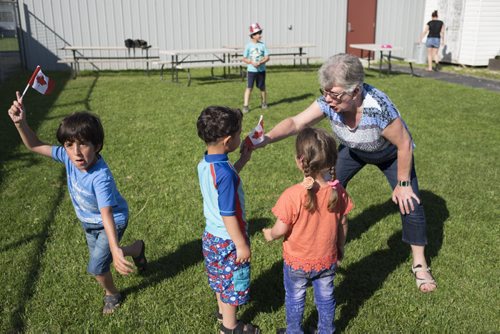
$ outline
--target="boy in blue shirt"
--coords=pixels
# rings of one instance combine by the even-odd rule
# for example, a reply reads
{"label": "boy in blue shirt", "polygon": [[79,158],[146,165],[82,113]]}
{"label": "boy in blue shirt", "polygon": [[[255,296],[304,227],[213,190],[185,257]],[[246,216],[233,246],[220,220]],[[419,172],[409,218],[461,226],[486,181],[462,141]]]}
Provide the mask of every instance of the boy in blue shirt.
{"label": "boy in blue shirt", "polygon": [[85,233],[90,256],[87,268],[88,273],[94,276],[105,291],[103,314],[110,314],[120,305],[122,297],[114,284],[110,269],[111,261],[120,274],[127,275],[133,271],[132,265],[124,256],[132,256],[138,271],[146,270],[147,262],[145,255],[145,243],[141,239],[128,246],[119,247],[119,242],[127,227],[128,221],[128,207],[127,203],[117,190],[112,174],[104,160],[99,153],[103,147],[104,133],[99,118],[87,112],[78,112],[70,115],[63,119],[59,126],[56,136],[62,146],[52,146],[42,142],[31,129],[26,120],[26,114],[19,92],[16,92],[17,98],[13,103],[8,112],[17,129],[24,144],[30,151],[52,158],[56,161],[64,164],[66,169],[68,189],[75,211]]}
{"label": "boy in blue shirt", "polygon": [[249,100],[254,84],[254,82],[261,92],[261,109],[267,109],[267,98],[265,81],[266,75],[266,68],[265,63],[269,61],[269,54],[265,44],[261,41],[262,37],[262,29],[258,23],[253,23],[250,27],[250,35],[251,41],[246,46],[243,55],[242,61],[247,64],[247,87],[244,94],[243,114],[249,112]]}
{"label": "boy in blue shirt", "polygon": [[219,329],[224,333],[260,333],[259,329],[255,326],[237,321],[236,316],[237,306],[245,304],[249,301],[250,271],[250,261],[251,253],[245,213],[244,196],[241,182],[238,173],[250,159],[251,151],[243,144],[240,158],[233,166],[228,159],[228,153],[238,149],[241,143],[242,115],[241,110],[218,106],[211,106],[204,109],[197,120],[198,136],[206,143],[207,147],[204,157],[198,164],[198,174],[203,200],[206,225],[202,238],[203,253],[210,288],[215,292],[218,305],[218,317],[222,322]]}

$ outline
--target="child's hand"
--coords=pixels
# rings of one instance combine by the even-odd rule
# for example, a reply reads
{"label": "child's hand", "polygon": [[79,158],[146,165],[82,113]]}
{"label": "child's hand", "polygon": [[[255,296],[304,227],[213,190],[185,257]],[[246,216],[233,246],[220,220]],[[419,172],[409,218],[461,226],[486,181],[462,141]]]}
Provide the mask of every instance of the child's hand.
{"label": "child's hand", "polygon": [[243,144],[240,149],[240,160],[245,164],[250,160],[252,152],[252,147],[249,147],[249,145]]}
{"label": "child's hand", "polygon": [[25,113],[24,108],[22,103],[22,99],[19,92],[17,90],[16,93],[17,100],[13,102],[9,110],[8,109],[8,113],[12,121],[16,124],[18,124],[25,120]]}
{"label": "child's hand", "polygon": [[121,274],[123,275],[127,275],[133,272],[134,271],[132,263],[126,260],[123,252],[122,248],[118,247],[116,250],[112,251],[113,261],[114,266],[117,271]]}
{"label": "child's hand", "polygon": [[272,229],[270,228],[263,228],[262,231],[264,236],[266,240],[267,241],[269,242],[274,240],[274,239],[272,235]]}
{"label": "child's hand", "polygon": [[236,246],[236,250],[237,256],[236,263],[241,263],[250,262],[251,255],[251,251],[249,246],[246,242],[245,244],[240,246]]}

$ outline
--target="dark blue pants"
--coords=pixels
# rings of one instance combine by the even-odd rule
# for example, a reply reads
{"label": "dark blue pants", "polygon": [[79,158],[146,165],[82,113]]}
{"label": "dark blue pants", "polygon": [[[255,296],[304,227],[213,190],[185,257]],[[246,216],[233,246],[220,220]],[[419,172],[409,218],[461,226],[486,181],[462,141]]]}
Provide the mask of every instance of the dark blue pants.
{"label": "dark blue pants", "polygon": [[[340,145],[338,158],[336,168],[337,178],[345,188],[350,180],[367,164],[371,164],[377,166],[385,175],[392,189],[396,187],[398,181],[397,176],[397,149],[393,144],[381,152],[365,152],[347,148],[343,145]],[[402,240],[407,244],[422,246],[427,244],[426,231],[426,223],[423,205],[413,200],[415,210],[408,214],[401,214],[402,224]],[[414,193],[420,198],[417,178],[412,156],[411,185]]]}

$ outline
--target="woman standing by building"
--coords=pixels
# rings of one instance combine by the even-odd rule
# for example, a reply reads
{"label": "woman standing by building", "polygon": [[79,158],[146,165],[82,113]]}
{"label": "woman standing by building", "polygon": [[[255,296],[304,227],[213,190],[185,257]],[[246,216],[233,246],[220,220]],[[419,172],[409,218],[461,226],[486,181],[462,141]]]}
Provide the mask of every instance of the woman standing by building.
{"label": "woman standing by building", "polygon": [[435,69],[437,72],[439,63],[438,55],[438,51],[440,46],[445,44],[444,39],[444,33],[445,29],[444,22],[438,19],[438,12],[436,9],[432,14],[432,19],[426,25],[420,37],[419,42],[421,41],[423,37],[427,35],[426,43],[427,51],[427,56],[428,64],[427,71],[432,71],[432,61],[434,60],[436,64]]}

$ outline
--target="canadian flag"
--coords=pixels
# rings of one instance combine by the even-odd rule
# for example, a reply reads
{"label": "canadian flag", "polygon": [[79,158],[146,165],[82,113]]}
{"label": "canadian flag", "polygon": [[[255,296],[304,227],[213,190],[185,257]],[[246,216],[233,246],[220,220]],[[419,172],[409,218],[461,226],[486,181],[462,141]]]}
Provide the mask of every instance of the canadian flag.
{"label": "canadian flag", "polygon": [[249,134],[245,139],[245,143],[248,147],[252,147],[261,143],[264,141],[264,128],[263,117],[261,114],[259,121],[257,125]]}
{"label": "canadian flag", "polygon": [[52,80],[47,76],[43,73],[40,66],[37,66],[28,84],[32,86],[32,88],[36,90],[40,93],[44,95],[47,95],[51,93],[54,87],[54,81]]}

